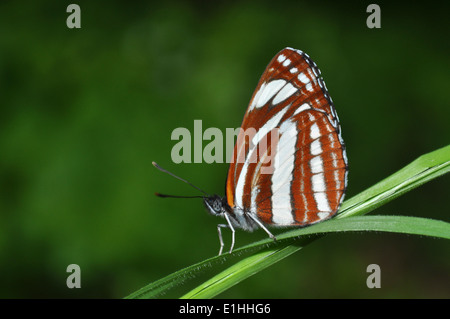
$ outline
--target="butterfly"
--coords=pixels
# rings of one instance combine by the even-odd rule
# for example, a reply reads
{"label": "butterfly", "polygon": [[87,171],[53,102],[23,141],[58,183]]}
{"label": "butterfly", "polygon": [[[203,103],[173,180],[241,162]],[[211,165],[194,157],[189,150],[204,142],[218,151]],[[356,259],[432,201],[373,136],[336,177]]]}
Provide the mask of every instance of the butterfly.
{"label": "butterfly", "polygon": [[[223,217],[227,223],[217,225],[220,244],[219,256],[224,247],[221,229],[230,228],[232,235],[232,240],[229,252],[233,251],[235,240],[235,228],[250,231],[260,228],[264,230],[271,239],[277,239],[269,230],[267,226],[282,227],[305,227],[332,218],[337,212],[344,198],[347,185],[348,161],[339,121],[334,105],[317,66],[305,52],[288,47],[276,54],[264,71],[253,94],[243,119],[227,175],[225,197],[210,195],[188,182],[154,164],[159,169],[189,184],[204,193],[203,200],[208,212],[215,216]],[[185,197],[158,194],[162,197]]]}

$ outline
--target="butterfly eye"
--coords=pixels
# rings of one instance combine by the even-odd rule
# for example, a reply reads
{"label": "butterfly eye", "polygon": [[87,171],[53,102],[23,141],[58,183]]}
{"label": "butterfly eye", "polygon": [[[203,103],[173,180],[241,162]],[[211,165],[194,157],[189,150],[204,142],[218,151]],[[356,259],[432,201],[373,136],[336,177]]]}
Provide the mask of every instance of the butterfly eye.
{"label": "butterfly eye", "polygon": [[221,199],[216,194],[215,196],[207,197],[204,200],[205,205],[209,212],[213,215],[220,215],[222,212],[223,205]]}
{"label": "butterfly eye", "polygon": [[221,213],[222,209],[222,203],[220,199],[217,199],[214,201],[213,208],[218,214]]}

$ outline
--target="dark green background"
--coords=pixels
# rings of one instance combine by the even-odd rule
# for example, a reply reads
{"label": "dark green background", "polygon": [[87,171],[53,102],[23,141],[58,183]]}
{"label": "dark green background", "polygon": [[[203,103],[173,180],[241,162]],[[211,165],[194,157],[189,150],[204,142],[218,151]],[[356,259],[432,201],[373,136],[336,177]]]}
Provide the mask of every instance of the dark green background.
{"label": "dark green background", "polygon": [[[216,254],[218,250],[217,223],[224,222],[207,214],[200,200],[159,199],[154,196],[154,191],[196,196],[196,191],[153,168],[150,162],[155,161],[209,192],[223,195],[228,164],[174,164],[171,159],[171,132],[178,127],[193,129],[194,119],[202,119],[203,127],[238,128],[259,77],[270,59],[286,45],[303,50],[318,64],[339,114],[350,163],[348,198],[398,170],[422,154],[446,145],[450,142],[448,7],[430,2],[422,4],[376,2],[381,6],[382,29],[367,29],[366,24],[368,1],[313,3],[309,1],[238,1],[157,2],[75,1],[81,8],[81,29],[67,29],[66,24],[68,1],[2,1],[0,5],[0,297],[32,298],[123,297],[143,286],[172,272]],[[220,295],[224,298],[380,298],[450,298],[450,272],[449,243],[443,240],[379,233],[330,235]],[[449,177],[445,176],[411,192],[373,213],[416,216],[449,220]],[[373,263],[380,265],[382,272],[382,289],[366,288],[366,266]],[[80,265],[82,289],[66,288],[66,267],[73,263]],[[266,237],[263,231],[250,234],[238,231],[237,247]]]}

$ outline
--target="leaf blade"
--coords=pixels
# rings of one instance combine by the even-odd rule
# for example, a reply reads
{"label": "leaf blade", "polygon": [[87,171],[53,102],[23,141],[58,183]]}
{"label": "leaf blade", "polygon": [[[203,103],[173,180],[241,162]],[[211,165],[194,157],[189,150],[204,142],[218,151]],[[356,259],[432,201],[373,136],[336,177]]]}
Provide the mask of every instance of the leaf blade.
{"label": "leaf blade", "polygon": [[[450,224],[442,221],[417,217],[399,216],[359,216],[343,219],[336,219],[325,222],[306,228],[289,232],[285,238],[286,242],[279,247],[270,248],[245,258],[184,295],[180,298],[211,298],[215,296],[245,279],[294,253],[313,240],[319,238],[321,234],[339,232],[360,231],[374,231],[411,234],[434,237],[439,238],[450,239]],[[292,243],[292,239],[307,235],[317,235],[312,238],[303,237],[303,242],[299,243]]]}

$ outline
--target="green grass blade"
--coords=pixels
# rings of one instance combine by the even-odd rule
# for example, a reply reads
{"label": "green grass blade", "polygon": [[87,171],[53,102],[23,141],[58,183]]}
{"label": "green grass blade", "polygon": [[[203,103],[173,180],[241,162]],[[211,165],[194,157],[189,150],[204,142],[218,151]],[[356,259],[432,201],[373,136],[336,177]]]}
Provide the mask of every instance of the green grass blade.
{"label": "green grass blade", "polygon": [[365,214],[377,208],[411,190],[437,177],[444,175],[450,171],[450,145],[423,155],[402,169],[359,194],[344,202],[336,218],[340,218]]}
{"label": "green grass blade", "polygon": [[[343,217],[357,216],[366,214],[409,191],[433,179],[450,172],[450,145],[420,157],[402,169],[359,194],[345,201],[336,217],[332,220],[305,228],[292,230],[282,234],[277,235],[278,241],[275,243],[269,239],[259,241],[236,250],[231,254],[210,258],[174,273],[146,286],[130,295],[126,298],[155,298],[162,295],[172,288],[186,282],[207,268],[215,268],[215,264],[223,264],[229,262],[233,262],[238,258],[245,258],[221,273],[228,271],[229,276],[208,280],[208,292],[204,283],[183,297],[214,296],[255,273],[288,256],[310,242],[318,238],[318,234],[330,232],[332,226],[334,232],[349,230],[369,230],[388,231],[446,238],[442,231],[449,233],[448,224],[436,228],[434,222],[443,223],[438,221],[422,220],[418,223],[407,221],[403,228],[396,224],[382,225],[388,221],[368,219],[371,225],[364,224],[367,229],[362,229],[357,224],[359,219]],[[241,262],[247,266],[239,273],[232,272],[237,269]],[[311,237],[297,239],[303,235],[314,235]],[[345,221],[344,225],[339,223]]]}
{"label": "green grass blade", "polygon": [[189,299],[211,298],[233,286],[241,281],[290,255],[300,249],[303,246],[291,245],[282,245],[271,249],[267,249],[252,255],[240,261],[201,285],[197,287],[185,295],[180,298],[184,299]]}
{"label": "green grass blade", "polygon": [[[336,219],[325,222],[309,227],[285,233],[281,243],[272,248],[268,248],[250,256],[240,261],[212,278],[183,296],[182,298],[211,298],[231,287],[243,280],[294,253],[310,242],[320,237],[320,234],[335,232],[362,231],[376,231],[402,233],[436,237],[441,238],[450,239],[450,223],[429,219],[415,217],[395,216],[358,216],[344,219]],[[296,237],[314,234],[314,237],[303,237],[295,243],[292,242]]]}

